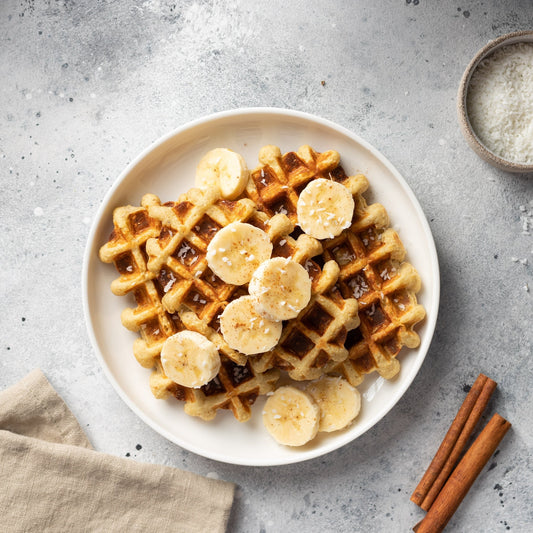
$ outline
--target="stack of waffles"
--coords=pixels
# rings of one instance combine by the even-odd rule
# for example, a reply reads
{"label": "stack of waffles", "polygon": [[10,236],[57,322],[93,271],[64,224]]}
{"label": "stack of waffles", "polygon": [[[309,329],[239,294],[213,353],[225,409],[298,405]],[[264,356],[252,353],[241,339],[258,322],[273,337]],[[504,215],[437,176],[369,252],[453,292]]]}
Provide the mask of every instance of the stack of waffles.
{"label": "stack of waffles", "polygon": [[[116,207],[113,216],[114,231],[100,250],[100,260],[115,265],[120,276],[111,283],[111,291],[118,296],[130,295],[136,306],[124,309],[121,318],[123,326],[139,334],[132,351],[142,367],[151,368],[150,387],[156,398],[174,397],[184,402],[185,413],[208,420],[212,419],[219,409],[230,409],[239,421],[248,421],[256,397],[274,392],[281,375],[295,381],[314,380],[325,375],[341,375],[356,387],[369,372],[376,371],[388,380],[399,372],[398,354],[402,346],[417,347],[420,339],[413,328],[425,317],[424,309],[416,301],[421,282],[414,268],[404,260],[405,251],[398,236],[390,227],[386,210],[379,204],[367,205],[363,195],[369,184],[363,175],[347,176],[340,165],[340,155],[334,151],[317,153],[307,146],[283,155],[277,147],[267,145],[259,153],[259,166],[246,177],[238,193],[229,198],[207,180],[174,201],[163,203],[154,194],[145,194],[139,207],[128,206]],[[248,284],[235,285],[223,280],[210,268],[208,246],[220,230],[234,223],[249,224],[265,232],[272,243],[272,258],[282,257],[302,265],[311,280],[310,299],[295,317],[283,321],[281,335],[273,348],[263,353],[245,354],[229,345],[221,330],[220,317],[230,303],[248,294]],[[345,186],[351,193],[355,206],[351,223],[336,236],[318,239],[304,233],[298,226],[297,203],[304,188],[315,179],[332,180]],[[168,378],[162,363],[161,352],[167,339],[182,331],[196,332],[209,340],[220,354],[220,367],[215,377],[200,387],[185,386]]]}

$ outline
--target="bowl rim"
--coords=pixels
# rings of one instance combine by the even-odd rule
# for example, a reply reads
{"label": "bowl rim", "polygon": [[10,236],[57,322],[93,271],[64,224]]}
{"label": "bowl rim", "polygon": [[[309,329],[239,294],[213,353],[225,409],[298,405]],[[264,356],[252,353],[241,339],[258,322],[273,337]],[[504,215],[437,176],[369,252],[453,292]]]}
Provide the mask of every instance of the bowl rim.
{"label": "bowl rim", "polygon": [[495,154],[484,145],[475,132],[470,122],[467,110],[466,100],[471,77],[481,61],[497,49],[509,44],[515,44],[521,42],[529,42],[533,43],[533,30],[521,30],[502,35],[490,41],[477,52],[471,60],[462,75],[457,94],[457,111],[461,130],[466,140],[472,149],[483,159],[498,168],[509,172],[520,173],[533,172],[533,163],[529,164],[519,163],[505,159]]}

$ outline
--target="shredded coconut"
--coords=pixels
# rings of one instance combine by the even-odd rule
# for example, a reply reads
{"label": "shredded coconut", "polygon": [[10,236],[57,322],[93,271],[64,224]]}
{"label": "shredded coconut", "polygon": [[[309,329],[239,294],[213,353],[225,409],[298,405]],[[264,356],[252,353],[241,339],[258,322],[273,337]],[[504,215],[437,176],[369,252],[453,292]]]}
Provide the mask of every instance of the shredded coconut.
{"label": "shredded coconut", "polygon": [[384,280],[390,280],[390,275],[386,267],[380,274],[380,277]]}
{"label": "shredded coconut", "polygon": [[481,62],[472,75],[467,96],[467,110],[472,127],[479,139],[490,151],[507,160],[525,164],[533,164],[533,81],[533,43],[517,43],[502,47]]}
{"label": "shredded coconut", "polygon": [[353,291],[353,295],[355,298],[359,298],[363,296],[368,290],[368,285],[363,277],[359,275],[356,277],[349,280],[348,284]]}

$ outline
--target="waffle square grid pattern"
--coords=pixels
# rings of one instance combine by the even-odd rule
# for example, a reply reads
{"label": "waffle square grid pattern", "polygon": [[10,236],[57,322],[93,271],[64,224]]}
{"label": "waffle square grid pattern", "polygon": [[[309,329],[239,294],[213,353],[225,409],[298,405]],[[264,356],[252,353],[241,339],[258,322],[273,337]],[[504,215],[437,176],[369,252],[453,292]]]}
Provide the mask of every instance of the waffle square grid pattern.
{"label": "waffle square grid pattern", "polygon": [[413,328],[425,317],[425,309],[417,303],[416,294],[421,288],[420,278],[413,266],[404,261],[405,250],[396,232],[389,227],[389,219],[385,208],[379,204],[368,205],[362,194],[368,189],[368,180],[361,174],[349,178],[340,164],[340,155],[334,151],[316,153],[310,146],[303,146],[296,152],[289,152],[283,155],[277,146],[265,146],[259,153],[260,166],[253,171],[246,190],[247,196],[255,201],[257,206],[271,216],[283,212],[292,222],[297,223],[297,202],[300,193],[308,183],[317,178],[331,179],[345,185],[352,193],[355,203],[352,224],[337,237],[323,241],[322,262],[335,260],[341,269],[336,287],[345,298],[355,297],[359,304],[360,327],[348,333],[345,346],[349,352],[348,358],[334,368],[355,387],[363,381],[364,375],[376,370],[386,379],[391,379],[399,372],[400,364],[396,357],[403,346],[413,348],[419,346],[420,338]]}

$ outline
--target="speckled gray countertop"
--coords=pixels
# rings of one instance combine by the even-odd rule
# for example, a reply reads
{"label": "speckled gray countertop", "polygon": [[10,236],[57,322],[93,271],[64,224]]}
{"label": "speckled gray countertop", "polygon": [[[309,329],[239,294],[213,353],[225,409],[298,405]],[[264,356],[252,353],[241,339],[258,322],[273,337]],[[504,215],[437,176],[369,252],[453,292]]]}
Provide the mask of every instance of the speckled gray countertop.
{"label": "speckled gray countertop", "polygon": [[[533,9],[530,0],[441,2],[421,0],[253,2],[193,1],[82,2],[43,0],[3,0],[0,5],[0,165],[3,193],[0,236],[2,284],[0,387],[7,387],[36,367],[41,368],[81,422],[96,449],[140,461],[165,464],[236,482],[238,489],[229,529],[238,532],[321,531],[408,531],[423,515],[408,499],[471,384],[481,370],[500,384],[490,407],[512,421],[513,427],[451,521],[449,531],[532,531],[533,525],[532,487],[533,422],[531,404],[533,362],[532,343],[533,183],[530,176],[513,176],[491,168],[470,151],[460,133],[455,113],[455,97],[460,75],[474,53],[491,38],[513,31],[533,28]],[[324,457],[291,466],[254,468],[217,463],[181,449],[151,430],[123,403],[103,374],[89,341],[82,312],[81,281],[82,257],[91,222],[106,192],[127,163],[159,136],[190,120],[217,111],[248,106],[275,106],[307,111],[335,121],[365,138],[391,160],[412,187],[429,221],[439,253],[442,287],[440,313],[433,344],[414,383],[393,410],[360,439]]]}

